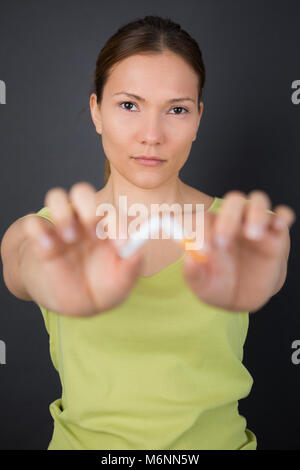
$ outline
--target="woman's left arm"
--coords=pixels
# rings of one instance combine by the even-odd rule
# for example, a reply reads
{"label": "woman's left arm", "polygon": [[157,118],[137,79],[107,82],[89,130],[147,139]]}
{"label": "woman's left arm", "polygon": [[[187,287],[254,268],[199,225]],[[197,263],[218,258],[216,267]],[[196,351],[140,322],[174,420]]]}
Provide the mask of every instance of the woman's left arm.
{"label": "woman's left arm", "polygon": [[290,250],[290,239],[289,230],[296,218],[295,213],[291,207],[281,204],[271,211],[271,201],[267,194],[259,190],[252,191],[247,197],[244,193],[235,190],[227,193],[222,199],[222,206],[218,213],[204,212],[204,238],[207,248],[207,259],[206,263],[200,263],[188,254],[183,261],[183,275],[187,284],[198,298],[209,304],[231,311],[240,311],[254,312],[258,310],[274,295],[283,287],[286,278],[288,261]]}

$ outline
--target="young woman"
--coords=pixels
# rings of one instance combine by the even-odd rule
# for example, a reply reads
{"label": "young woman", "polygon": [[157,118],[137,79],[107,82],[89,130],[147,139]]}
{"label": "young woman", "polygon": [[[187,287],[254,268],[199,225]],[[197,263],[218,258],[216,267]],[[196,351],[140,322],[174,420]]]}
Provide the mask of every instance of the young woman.
{"label": "young woman", "polygon": [[[187,185],[179,177],[179,172],[188,158],[192,143],[196,138],[203,110],[201,99],[205,78],[205,69],[198,43],[170,19],[148,16],[123,26],[107,42],[100,52],[96,64],[94,90],[90,97],[91,116],[97,132],[101,135],[106,159],[105,186],[97,192],[88,182],[78,182],[68,192],[61,188],[53,188],[47,192],[44,207],[35,214],[29,214],[15,221],[6,231],[1,246],[5,282],[9,290],[18,298],[33,301],[40,306],[49,336],[51,359],[61,378],[62,396],[49,405],[55,429],[48,449],[257,449],[256,436],[246,428],[246,420],[238,413],[238,400],[249,395],[253,379],[242,363],[243,347],[247,332],[249,313],[259,310],[284,285],[290,246],[289,228],[295,219],[294,210],[282,204],[271,211],[271,200],[263,191],[255,190],[248,195],[233,189],[222,198],[213,197]],[[196,203],[204,207],[204,236],[207,246],[207,262],[203,265],[188,254],[183,256],[183,248],[171,239],[151,239],[129,258],[120,258],[115,241],[109,238],[102,240],[97,236],[97,225],[102,219],[96,214],[98,205],[110,203],[120,213],[119,198],[122,194],[127,197],[127,204],[140,203],[149,210],[155,204],[191,204],[194,230],[196,226]],[[159,163],[148,162],[150,157],[161,159]]]}

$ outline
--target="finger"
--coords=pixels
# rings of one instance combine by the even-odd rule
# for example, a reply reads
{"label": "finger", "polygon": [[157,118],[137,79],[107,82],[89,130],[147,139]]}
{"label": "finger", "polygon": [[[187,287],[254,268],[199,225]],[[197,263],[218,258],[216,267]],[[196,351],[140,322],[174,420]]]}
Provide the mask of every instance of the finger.
{"label": "finger", "polygon": [[73,185],[70,191],[70,199],[82,225],[87,233],[94,239],[98,239],[96,231],[96,228],[98,220],[96,214],[96,190],[90,183],[86,182],[80,182]]}
{"label": "finger", "polygon": [[199,263],[195,257],[190,253],[186,253],[183,260],[182,267],[183,272],[183,276],[186,282],[188,282],[192,285],[196,285],[196,282],[199,289],[199,283],[204,279],[206,270],[203,263]]}
{"label": "finger", "polygon": [[245,217],[243,227],[243,233],[246,238],[250,240],[261,240],[266,232],[272,215],[268,212],[271,208],[271,203],[270,199],[267,194],[259,190],[255,190],[250,193],[248,201],[246,208]]}
{"label": "finger", "polygon": [[31,241],[33,242],[33,246],[38,258],[48,260],[62,253],[64,249],[64,245],[57,234],[53,224],[40,216],[35,214],[32,214],[25,217],[23,221],[23,228],[25,236]]}
{"label": "finger", "polygon": [[74,212],[70,203],[68,195],[65,189],[60,187],[50,188],[45,197],[45,204],[49,209],[57,230],[59,237],[60,235],[61,240],[67,243],[73,243],[78,240],[80,233],[80,228]]}
{"label": "finger", "polygon": [[286,226],[289,228],[294,224],[296,219],[296,215],[293,209],[290,207],[286,205],[281,204],[281,205],[276,206],[274,210],[275,214],[272,215],[270,223],[270,228],[274,229],[277,233],[283,230]]}
{"label": "finger", "polygon": [[213,241],[216,248],[223,249],[230,247],[234,239],[240,231],[246,203],[246,198],[245,194],[239,191],[231,191],[226,194],[222,201],[221,209],[216,218],[213,230]]}

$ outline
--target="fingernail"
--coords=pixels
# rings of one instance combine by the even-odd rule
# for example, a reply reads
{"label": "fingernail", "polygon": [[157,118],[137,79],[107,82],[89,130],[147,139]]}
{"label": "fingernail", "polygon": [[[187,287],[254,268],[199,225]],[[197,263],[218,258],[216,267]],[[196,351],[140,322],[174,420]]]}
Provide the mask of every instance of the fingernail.
{"label": "fingernail", "polygon": [[53,241],[49,236],[44,234],[45,235],[39,236],[37,240],[40,245],[43,249],[47,250],[53,247]]}
{"label": "fingernail", "polygon": [[245,232],[247,237],[254,240],[258,240],[262,238],[263,234],[263,228],[261,225],[254,223],[247,225]]}
{"label": "fingernail", "polygon": [[216,234],[214,237],[214,244],[219,248],[224,249],[228,247],[229,240],[228,239],[228,238],[223,235],[219,234]]}
{"label": "fingernail", "polygon": [[63,230],[63,237],[66,242],[71,242],[75,241],[77,237],[77,233],[74,227],[73,226],[69,226]]}

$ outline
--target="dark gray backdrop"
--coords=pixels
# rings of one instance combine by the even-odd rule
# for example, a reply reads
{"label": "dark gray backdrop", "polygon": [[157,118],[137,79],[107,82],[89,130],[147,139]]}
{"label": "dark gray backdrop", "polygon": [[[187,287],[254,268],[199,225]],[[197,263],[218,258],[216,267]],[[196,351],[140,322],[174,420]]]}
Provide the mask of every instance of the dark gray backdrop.
{"label": "dark gray backdrop", "polygon": [[[12,222],[26,213],[39,210],[44,204],[45,193],[53,186],[61,186],[68,190],[76,181],[90,181],[98,190],[103,186],[104,156],[100,138],[92,126],[88,106],[89,94],[97,54],[108,38],[120,25],[137,17],[152,14],[172,17],[200,43],[207,71],[207,81],[204,93],[204,111],[197,138],[181,176],[185,182],[211,195],[222,197],[230,189],[239,189],[247,193],[254,189],[261,189],[269,195],[274,206],[280,203],[289,204],[298,215],[299,138],[300,106],[292,102],[292,83],[300,78],[299,46],[300,42],[300,3],[295,0],[283,1],[214,0],[130,2],[89,0],[81,1],[11,1],[0,1],[0,79],[6,83],[6,103],[0,105],[0,139],[1,237]],[[292,342],[300,338],[300,324],[298,302],[297,251],[298,221],[291,229],[291,249],[287,279],[283,289],[258,312],[251,315],[243,362],[255,380],[250,395],[240,402],[239,411],[247,418],[247,425],[257,435],[258,449],[300,449],[300,365],[292,363]],[[46,449],[52,434],[52,420],[48,405],[62,394],[59,378],[50,360],[48,338],[41,312],[35,303],[18,300],[8,290],[1,279],[0,339],[6,343],[6,364],[0,365],[0,449]]]}

